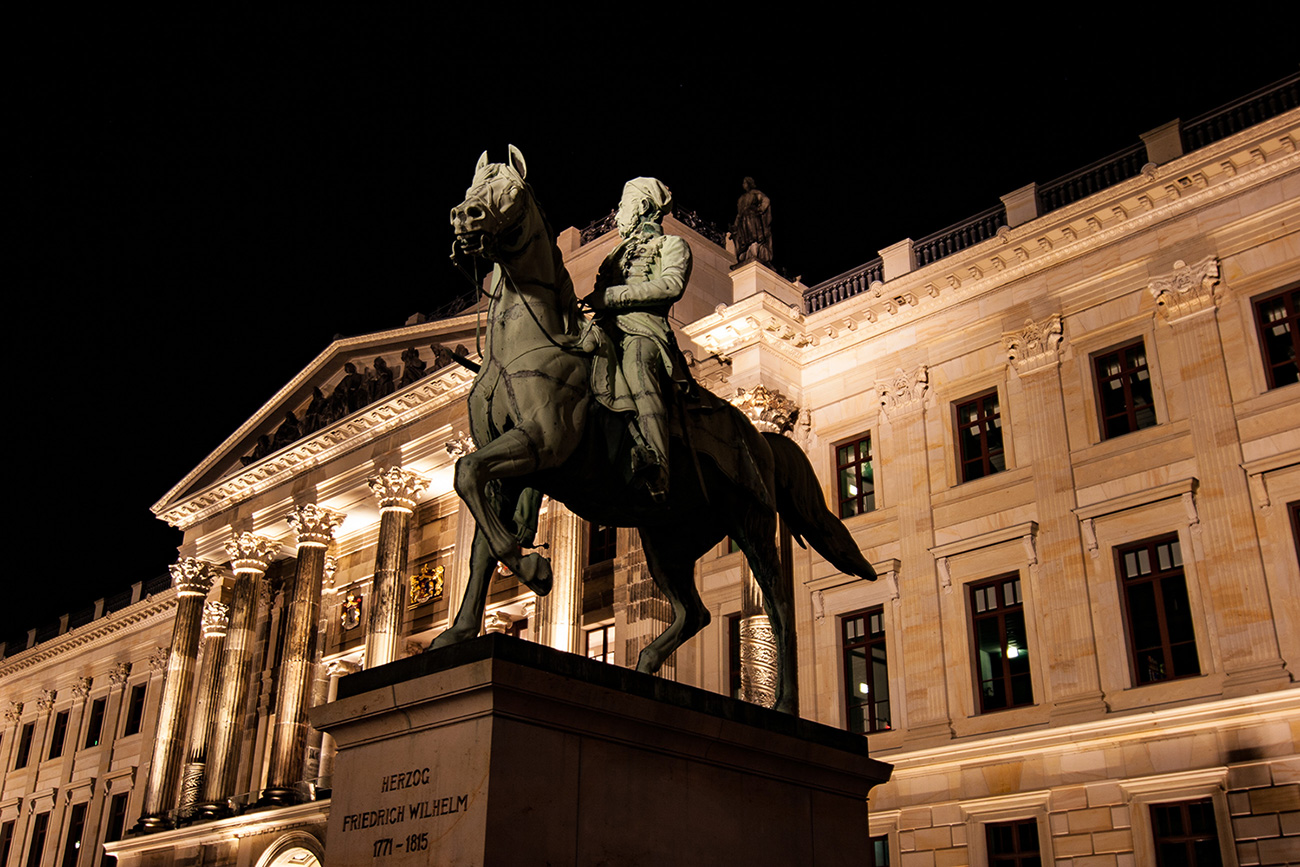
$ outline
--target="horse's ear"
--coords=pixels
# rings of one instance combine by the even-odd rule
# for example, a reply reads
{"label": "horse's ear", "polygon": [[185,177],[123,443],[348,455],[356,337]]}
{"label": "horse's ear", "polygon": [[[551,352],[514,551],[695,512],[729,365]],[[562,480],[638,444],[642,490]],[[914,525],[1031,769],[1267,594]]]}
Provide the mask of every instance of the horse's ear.
{"label": "horse's ear", "polygon": [[526,178],[526,163],[520,150],[512,144],[508,145],[510,163],[518,174],[521,180]]}
{"label": "horse's ear", "polygon": [[487,150],[484,150],[479,158],[475,168],[475,174],[476,174],[488,165],[488,154]]}

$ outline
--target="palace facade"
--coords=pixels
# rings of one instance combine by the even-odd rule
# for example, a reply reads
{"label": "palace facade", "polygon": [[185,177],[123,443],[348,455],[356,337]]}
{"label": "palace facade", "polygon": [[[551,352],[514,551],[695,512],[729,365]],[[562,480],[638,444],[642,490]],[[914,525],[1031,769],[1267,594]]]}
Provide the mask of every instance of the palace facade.
{"label": "palace facade", "polygon": [[[1050,183],[1011,191],[996,208],[920,241],[901,240],[858,269],[809,288],[754,263],[730,271],[735,256],[707,226],[669,217],[667,230],[688,239],[696,257],[690,287],[673,312],[697,380],[805,448],[835,509],[881,577],[874,584],[844,577],[814,553],[782,540],[796,601],[801,715],[863,734],[895,773],[873,793],[857,863],[1127,865],[1300,863],[1300,385],[1296,357],[1300,329],[1300,75],[1202,117],[1159,127],[1122,152]],[[453,618],[465,585],[471,527],[452,489],[452,464],[466,449],[468,373],[439,348],[475,355],[475,311],[333,343],[153,507],[185,536],[169,581],[145,581],[6,648],[0,666],[0,867],[121,865],[318,865],[331,801],[333,744],[306,724],[305,708],[330,700],[342,675],[417,652]],[[539,530],[557,573],[554,592],[538,599],[506,571],[494,577],[484,628],[628,666],[668,620],[634,531],[591,526],[554,501],[545,503]],[[713,624],[666,665],[663,676],[731,695],[755,678],[740,662],[744,558],[724,543],[696,566]],[[558,239],[576,286],[586,288],[617,237],[599,226]]]}

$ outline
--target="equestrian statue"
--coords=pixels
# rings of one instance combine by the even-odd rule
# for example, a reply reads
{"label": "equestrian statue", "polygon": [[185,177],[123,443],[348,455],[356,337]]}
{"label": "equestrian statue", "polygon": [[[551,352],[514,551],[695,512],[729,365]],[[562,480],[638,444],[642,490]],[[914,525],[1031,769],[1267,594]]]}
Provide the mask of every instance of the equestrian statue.
{"label": "equestrian statue", "polygon": [[455,622],[434,640],[431,650],[479,635],[492,575],[500,562],[538,595],[550,593],[551,563],[532,548],[543,493],[591,523],[638,528],[650,574],[673,608],[673,622],[640,653],[636,670],[654,674],[677,648],[704,628],[711,619],[694,584],[694,562],[728,535],[737,542],[750,564],[777,642],[778,681],[775,709],[796,713],[794,603],[780,576],[776,538],[778,513],[801,546],[806,541],[839,571],[870,580],[877,578],[845,527],[827,508],[815,473],[799,446],[781,435],[758,432],[741,411],[692,382],[665,316],[689,277],[690,248],[682,238],[662,236],[661,220],[672,204],[666,187],[654,179],[639,178],[626,185],[616,221],[623,241],[603,264],[593,292],[580,304],[548,221],[527,184],[525,158],[510,145],[508,163],[490,163],[483,153],[464,201],[451,210],[454,260],[475,256],[494,263],[481,359],[469,397],[469,428],[477,448],[456,461],[455,488],[476,521],[467,589]]}

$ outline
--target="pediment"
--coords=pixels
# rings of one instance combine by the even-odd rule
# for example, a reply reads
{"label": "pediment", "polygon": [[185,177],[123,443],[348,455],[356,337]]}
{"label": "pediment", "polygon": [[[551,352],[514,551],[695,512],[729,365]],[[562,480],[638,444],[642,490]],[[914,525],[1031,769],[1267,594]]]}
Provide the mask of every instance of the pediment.
{"label": "pediment", "polygon": [[178,524],[177,506],[226,481],[242,475],[260,476],[308,447],[313,453],[427,400],[430,395],[468,384],[472,374],[437,350],[441,347],[466,349],[465,354],[474,358],[475,315],[471,314],[334,341],[152,507],[154,514],[173,524]]}

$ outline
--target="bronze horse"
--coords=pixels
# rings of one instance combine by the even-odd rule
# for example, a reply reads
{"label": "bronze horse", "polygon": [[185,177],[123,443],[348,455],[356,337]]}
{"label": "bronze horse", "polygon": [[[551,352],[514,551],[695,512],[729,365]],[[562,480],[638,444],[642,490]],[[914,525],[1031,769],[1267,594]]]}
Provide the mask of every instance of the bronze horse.
{"label": "bronze horse", "polygon": [[628,477],[631,444],[625,421],[593,401],[588,384],[590,358],[578,348],[582,316],[552,230],[531,193],[522,154],[511,145],[508,165],[488,163],[486,151],[480,158],[464,202],[451,210],[456,255],[474,255],[494,262],[481,365],[469,396],[469,424],[477,449],[457,460],[454,485],[476,522],[468,585],[456,621],[433,642],[431,649],[474,637],[480,631],[492,572],[500,561],[540,596],[550,592],[551,564],[539,554],[521,551],[532,542],[542,492],[591,522],[639,529],[649,571],[674,610],[674,621],[640,653],[636,670],[652,673],[680,646],[711,620],[694,584],[694,562],[728,535],[740,545],[759,585],[778,647],[777,710],[795,711],[793,601],[780,578],[776,543],[777,512],[802,546],[804,538],[840,571],[874,581],[876,575],[841,522],[827,508],[813,469],[798,446],[783,436],[759,433],[740,411],[714,397],[710,410],[688,413],[682,423],[691,426],[690,442],[726,443],[744,461],[753,484],[742,484],[705,453],[692,456],[678,436],[672,442],[670,497],[659,505]]}

